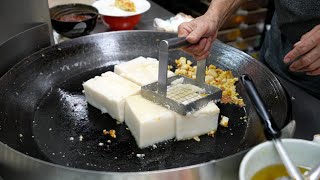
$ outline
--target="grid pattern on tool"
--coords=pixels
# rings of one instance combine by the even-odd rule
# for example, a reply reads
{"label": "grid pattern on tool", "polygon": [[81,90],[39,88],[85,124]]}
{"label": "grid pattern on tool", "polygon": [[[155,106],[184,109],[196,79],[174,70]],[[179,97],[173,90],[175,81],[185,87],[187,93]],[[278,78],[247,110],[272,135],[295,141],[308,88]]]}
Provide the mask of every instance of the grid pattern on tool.
{"label": "grid pattern on tool", "polygon": [[179,103],[185,104],[185,105],[197,100],[203,98],[200,94],[202,90],[202,89],[196,86],[187,84],[179,84],[172,86],[168,87],[167,92],[167,97]]}

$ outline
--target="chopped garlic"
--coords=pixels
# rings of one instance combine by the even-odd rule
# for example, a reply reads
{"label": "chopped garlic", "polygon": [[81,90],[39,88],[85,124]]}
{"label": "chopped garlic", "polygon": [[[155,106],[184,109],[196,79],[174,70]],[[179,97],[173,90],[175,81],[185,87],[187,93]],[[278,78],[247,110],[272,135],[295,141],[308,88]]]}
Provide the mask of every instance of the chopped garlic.
{"label": "chopped garlic", "polygon": [[145,156],[145,154],[136,154],[136,157],[140,158],[144,158]]}
{"label": "chopped garlic", "polygon": [[79,137],[79,141],[82,141],[83,140],[83,136],[81,134]]}
{"label": "chopped garlic", "polygon": [[197,136],[196,136],[192,138],[194,139],[194,140],[198,142],[200,142],[200,138]]}
{"label": "chopped garlic", "polygon": [[[236,88],[235,84],[238,80],[238,78],[234,77],[231,71],[225,71],[221,69],[220,69],[213,65],[209,65],[206,69],[206,73],[205,80],[206,83],[217,87],[221,89],[222,91],[222,97],[221,102],[223,103],[227,103],[236,104],[240,106],[244,106],[245,105],[243,99],[239,98],[239,94],[236,92]],[[181,75],[194,79],[196,78],[196,71],[197,67],[196,66],[192,66],[192,62],[184,57],[180,57],[180,58],[175,60],[176,66],[175,74]]]}
{"label": "chopped garlic", "polygon": [[219,124],[220,126],[224,127],[228,127],[229,118],[225,116],[222,115],[221,118],[222,118]]}
{"label": "chopped garlic", "polygon": [[114,138],[116,138],[116,131],[112,129],[109,131],[111,137]]}
{"label": "chopped garlic", "polygon": [[208,132],[208,136],[214,137],[216,131],[215,130],[211,130],[213,131]]}
{"label": "chopped garlic", "polygon": [[116,138],[116,131],[112,129],[108,131],[105,129],[104,128],[103,133],[104,135],[108,135],[109,134],[112,138]]}
{"label": "chopped garlic", "polygon": [[109,134],[109,130],[108,132],[105,128],[103,131],[104,136],[105,135]]}

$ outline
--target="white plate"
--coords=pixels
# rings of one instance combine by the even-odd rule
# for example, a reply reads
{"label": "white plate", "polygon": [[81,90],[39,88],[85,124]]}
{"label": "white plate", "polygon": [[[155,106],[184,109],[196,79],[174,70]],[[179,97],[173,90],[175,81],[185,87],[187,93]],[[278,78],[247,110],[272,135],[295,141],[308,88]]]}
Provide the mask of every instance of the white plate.
{"label": "white plate", "polygon": [[134,12],[130,12],[122,10],[119,8],[115,7],[115,0],[100,0],[93,3],[93,6],[98,9],[99,13],[102,15],[117,17],[121,17],[130,16],[141,14],[145,12],[150,9],[151,5],[150,4],[147,0],[132,0],[134,3],[136,7],[136,11]]}

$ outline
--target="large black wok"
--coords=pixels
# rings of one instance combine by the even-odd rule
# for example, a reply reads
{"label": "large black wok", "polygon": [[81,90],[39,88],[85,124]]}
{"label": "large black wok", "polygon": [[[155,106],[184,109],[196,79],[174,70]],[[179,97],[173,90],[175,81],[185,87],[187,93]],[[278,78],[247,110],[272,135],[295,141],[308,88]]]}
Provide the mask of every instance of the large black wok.
{"label": "large black wok", "polygon": [[[35,158],[56,164],[78,168],[111,172],[130,172],[168,169],[193,165],[228,156],[247,149],[264,140],[263,131],[257,116],[240,82],[237,85],[238,92],[245,99],[246,107],[242,108],[234,105],[219,104],[222,114],[230,117],[230,124],[228,128],[219,127],[215,137],[213,138],[206,135],[200,137],[200,143],[192,140],[178,142],[171,140],[167,142],[157,144],[157,148],[139,149],[136,145],[133,137],[123,124],[118,125],[108,114],[103,114],[98,110],[87,104],[82,92],[82,82],[87,80],[106,71],[112,71],[115,64],[130,60],[138,56],[157,57],[159,40],[175,37],[175,34],[146,31],[133,31],[129,32],[117,32],[94,35],[76,39],[53,46],[32,55],[19,63],[0,79],[0,140],[12,148]],[[231,69],[236,77],[244,73],[249,74],[254,80],[272,114],[280,127],[284,126],[288,118],[289,109],[288,100],[284,91],[279,82],[271,72],[260,63],[244,53],[219,42],[215,42],[212,48],[212,54],[208,60],[208,64],[214,64],[223,69]],[[103,129],[116,129],[117,136],[116,140],[102,134]],[[171,64],[174,64],[174,59],[183,56],[191,57],[180,51],[173,51],[170,56]],[[138,158],[135,154],[145,154],[145,158]],[[248,120],[242,120],[243,116],[247,116]],[[79,140],[79,135],[83,136],[83,141]],[[111,139],[112,143],[107,143],[107,139]],[[99,146],[100,141],[105,145]]]}

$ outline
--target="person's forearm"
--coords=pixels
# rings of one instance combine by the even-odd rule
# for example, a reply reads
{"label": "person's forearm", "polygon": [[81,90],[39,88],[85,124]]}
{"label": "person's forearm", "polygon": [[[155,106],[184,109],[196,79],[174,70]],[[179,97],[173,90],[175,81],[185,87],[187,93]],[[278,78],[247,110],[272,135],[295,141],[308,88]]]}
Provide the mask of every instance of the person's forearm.
{"label": "person's forearm", "polygon": [[212,0],[210,5],[205,15],[209,17],[212,21],[216,21],[219,29],[227,19],[245,0]]}

